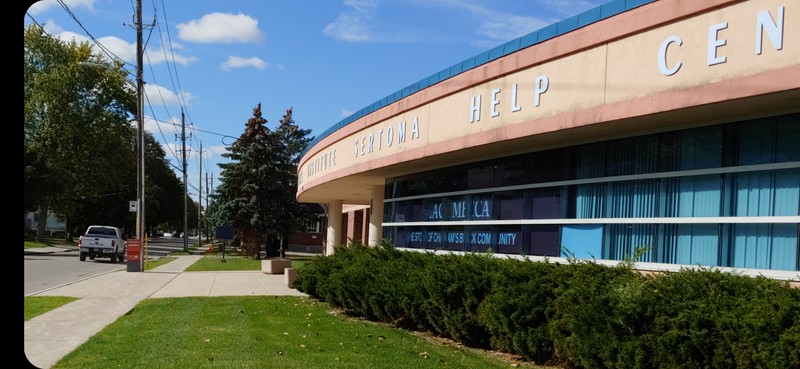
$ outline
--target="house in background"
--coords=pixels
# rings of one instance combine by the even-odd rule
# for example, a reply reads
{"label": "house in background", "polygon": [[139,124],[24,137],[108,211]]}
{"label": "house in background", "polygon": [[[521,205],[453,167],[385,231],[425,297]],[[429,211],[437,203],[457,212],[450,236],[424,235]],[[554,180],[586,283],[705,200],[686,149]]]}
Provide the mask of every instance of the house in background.
{"label": "house in background", "polygon": [[[53,214],[48,214],[45,227],[45,231],[49,233],[51,236],[57,233],[64,233],[66,229],[66,224],[65,220],[61,219],[57,216]],[[25,234],[36,234],[39,222],[39,213],[27,211],[25,213],[24,230]]]}

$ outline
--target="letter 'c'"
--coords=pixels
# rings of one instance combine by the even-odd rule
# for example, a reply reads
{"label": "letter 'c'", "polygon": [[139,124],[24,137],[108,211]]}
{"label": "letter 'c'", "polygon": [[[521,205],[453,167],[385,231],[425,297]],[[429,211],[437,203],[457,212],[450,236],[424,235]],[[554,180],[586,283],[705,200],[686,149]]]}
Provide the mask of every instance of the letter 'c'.
{"label": "letter 'c'", "polygon": [[673,43],[675,43],[679,46],[682,45],[682,40],[677,36],[673,35],[664,40],[659,49],[658,58],[658,66],[661,73],[666,76],[670,76],[678,72],[682,64],[682,62],[678,60],[675,65],[671,69],[667,65],[667,60],[666,56],[668,47]]}

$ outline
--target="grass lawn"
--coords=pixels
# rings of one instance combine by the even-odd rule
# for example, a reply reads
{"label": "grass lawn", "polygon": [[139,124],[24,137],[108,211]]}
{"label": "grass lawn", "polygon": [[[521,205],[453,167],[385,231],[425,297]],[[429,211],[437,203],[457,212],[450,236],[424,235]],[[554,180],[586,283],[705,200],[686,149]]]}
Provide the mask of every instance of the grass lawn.
{"label": "grass lawn", "polygon": [[30,320],[30,319],[78,299],[72,297],[56,296],[24,296],[24,321]]}
{"label": "grass lawn", "polygon": [[145,264],[145,270],[150,270],[157,267],[168,263],[172,261],[177,259],[176,257],[172,256],[166,256],[155,260],[148,260]]}
{"label": "grass lawn", "polygon": [[[200,259],[185,270],[188,271],[223,271],[246,270],[252,270],[259,271],[262,269],[261,260],[257,260],[250,257],[239,256],[237,255],[231,256],[226,254],[224,264],[222,261],[221,253],[206,254]],[[311,260],[313,257],[286,257],[292,261],[292,268],[297,268]]]}
{"label": "grass lawn", "polygon": [[73,241],[71,242],[63,239],[63,237],[56,237],[46,236],[43,240],[43,242],[37,242],[35,236],[30,235],[26,234],[24,237],[24,249],[34,248],[38,248],[51,246],[66,245],[76,246],[78,241]]}
{"label": "grass lawn", "polygon": [[495,354],[439,342],[423,335],[337,314],[325,303],[302,297],[245,296],[241,297],[199,297],[148,299],[143,301],[130,312],[107,327],[58,362],[53,368],[206,368],[274,368],[297,369],[322,368],[371,368],[507,368],[511,366],[534,368],[530,363],[509,361]]}
{"label": "grass lawn", "polygon": [[224,263],[222,259],[221,255],[206,255],[187,268],[186,271],[222,271],[245,270],[261,270],[261,260],[257,260],[247,257],[235,256],[231,257],[226,255]]}

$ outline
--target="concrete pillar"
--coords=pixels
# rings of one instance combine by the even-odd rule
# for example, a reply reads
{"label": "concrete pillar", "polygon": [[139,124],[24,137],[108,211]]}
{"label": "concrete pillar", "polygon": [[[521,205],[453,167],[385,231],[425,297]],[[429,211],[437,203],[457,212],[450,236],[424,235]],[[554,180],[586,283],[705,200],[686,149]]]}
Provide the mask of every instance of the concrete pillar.
{"label": "concrete pillar", "polygon": [[362,224],[360,236],[361,238],[364,242],[368,242],[369,238],[369,222],[370,210],[371,209],[367,208],[362,211],[361,218],[361,224]]}
{"label": "concrete pillar", "polygon": [[368,235],[369,239],[368,244],[370,246],[377,246],[382,237],[382,225],[384,213],[384,195],[385,185],[374,185],[371,189],[371,202],[370,207],[369,228]]}
{"label": "concrete pillar", "polygon": [[344,217],[346,217],[346,239],[352,240],[353,242],[357,241],[358,237],[357,236],[358,232],[357,217],[356,215],[357,211],[350,211],[343,214]]}
{"label": "concrete pillar", "polygon": [[332,255],[334,251],[334,247],[340,245],[340,241],[342,226],[342,208],[343,202],[340,200],[336,200],[328,203],[327,216],[328,217],[326,251],[326,255]]}

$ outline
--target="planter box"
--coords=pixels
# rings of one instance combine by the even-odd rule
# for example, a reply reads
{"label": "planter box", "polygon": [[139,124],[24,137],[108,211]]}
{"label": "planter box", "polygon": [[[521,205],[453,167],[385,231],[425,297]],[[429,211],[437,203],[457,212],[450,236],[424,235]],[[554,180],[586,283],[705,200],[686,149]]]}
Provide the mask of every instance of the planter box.
{"label": "planter box", "polygon": [[294,289],[294,288],[293,284],[296,278],[296,270],[292,268],[286,268],[285,271],[285,280],[288,287]]}
{"label": "planter box", "polygon": [[266,274],[284,274],[284,270],[287,268],[291,268],[291,259],[263,259],[262,262],[262,272]]}

